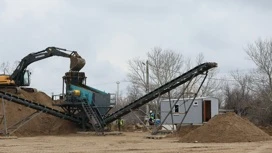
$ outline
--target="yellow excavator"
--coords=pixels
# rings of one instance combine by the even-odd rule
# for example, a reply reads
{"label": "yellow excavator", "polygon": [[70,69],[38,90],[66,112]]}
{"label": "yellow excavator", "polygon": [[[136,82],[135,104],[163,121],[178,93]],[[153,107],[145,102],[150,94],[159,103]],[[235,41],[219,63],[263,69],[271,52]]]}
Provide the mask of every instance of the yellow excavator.
{"label": "yellow excavator", "polygon": [[[29,54],[22,59],[19,64],[16,68],[11,75],[1,74],[0,75],[0,88],[9,88],[25,86],[29,86],[30,84],[30,75],[31,75],[30,71],[26,69],[28,65],[29,65],[34,62],[48,58],[54,56],[59,56],[63,57],[70,58],[70,71],[79,71],[83,68],[85,64],[85,60],[75,51],[70,51],[66,49],[55,47],[48,47],[44,50]],[[66,52],[71,52],[69,53],[64,53]]]}

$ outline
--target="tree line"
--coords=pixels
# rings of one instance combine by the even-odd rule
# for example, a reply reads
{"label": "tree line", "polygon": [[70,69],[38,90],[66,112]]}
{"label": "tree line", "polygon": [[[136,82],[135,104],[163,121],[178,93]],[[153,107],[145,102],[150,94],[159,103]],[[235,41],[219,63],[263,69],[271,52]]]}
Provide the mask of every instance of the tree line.
{"label": "tree line", "polygon": [[[266,125],[268,124],[272,124],[272,40],[264,40],[260,39],[252,43],[248,44],[244,51],[250,60],[249,62],[254,63],[255,67],[246,72],[235,70],[231,71],[228,79],[224,78],[219,78],[218,75],[220,67],[210,71],[207,78],[200,91],[198,96],[209,96],[218,98],[220,102],[220,107],[233,110],[239,115],[247,118],[256,124]],[[195,66],[205,62],[204,54],[200,53],[195,59],[185,58],[182,53],[170,49],[164,50],[159,47],[155,47],[148,52],[145,60],[138,58],[131,59],[128,63],[129,67],[129,71],[127,76],[127,80],[132,83],[127,88],[127,92],[126,96],[123,96],[121,100],[123,104],[133,101],[147,93],[147,88],[151,91],[156,88],[184,73]],[[202,79],[202,76],[198,76],[191,81],[190,84],[185,84],[172,91],[168,94],[166,94],[150,103],[151,109],[158,111],[160,110],[159,106],[160,98],[177,98],[179,94],[183,91],[186,86],[188,86],[184,95],[186,98],[194,95]],[[147,77],[146,64],[148,64],[149,79],[147,82]],[[142,112],[145,112],[145,108],[142,106]]]}

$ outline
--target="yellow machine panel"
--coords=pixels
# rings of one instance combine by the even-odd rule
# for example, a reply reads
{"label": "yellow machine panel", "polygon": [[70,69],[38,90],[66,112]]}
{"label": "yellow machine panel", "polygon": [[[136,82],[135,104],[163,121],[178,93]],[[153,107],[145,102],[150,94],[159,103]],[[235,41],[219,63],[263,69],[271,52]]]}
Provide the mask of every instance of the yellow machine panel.
{"label": "yellow machine panel", "polygon": [[80,94],[80,90],[73,90],[73,95],[76,96],[80,96],[81,92]]}
{"label": "yellow machine panel", "polygon": [[0,86],[3,85],[15,85],[15,82],[12,80],[10,80],[10,76],[8,75],[0,75]]}

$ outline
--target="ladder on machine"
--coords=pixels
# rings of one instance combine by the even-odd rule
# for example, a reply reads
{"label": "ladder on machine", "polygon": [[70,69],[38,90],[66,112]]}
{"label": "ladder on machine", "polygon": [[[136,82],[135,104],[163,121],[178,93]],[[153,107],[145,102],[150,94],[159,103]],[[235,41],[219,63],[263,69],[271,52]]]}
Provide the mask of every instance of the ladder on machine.
{"label": "ladder on machine", "polygon": [[82,107],[89,120],[89,122],[92,126],[98,135],[100,133],[104,134],[103,133],[104,127],[100,119],[99,118],[100,115],[98,113],[95,109],[95,108],[91,106],[91,105],[86,102],[82,102]]}

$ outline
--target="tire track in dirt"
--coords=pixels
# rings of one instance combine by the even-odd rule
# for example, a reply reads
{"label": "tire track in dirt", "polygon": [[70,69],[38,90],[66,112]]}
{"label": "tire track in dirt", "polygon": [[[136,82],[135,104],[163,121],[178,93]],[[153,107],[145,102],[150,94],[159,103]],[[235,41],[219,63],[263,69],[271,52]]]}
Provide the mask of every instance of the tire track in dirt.
{"label": "tire track in dirt", "polygon": [[271,153],[272,152],[272,148],[271,144],[265,144],[263,145],[262,145],[254,150],[249,152],[250,153]]}

